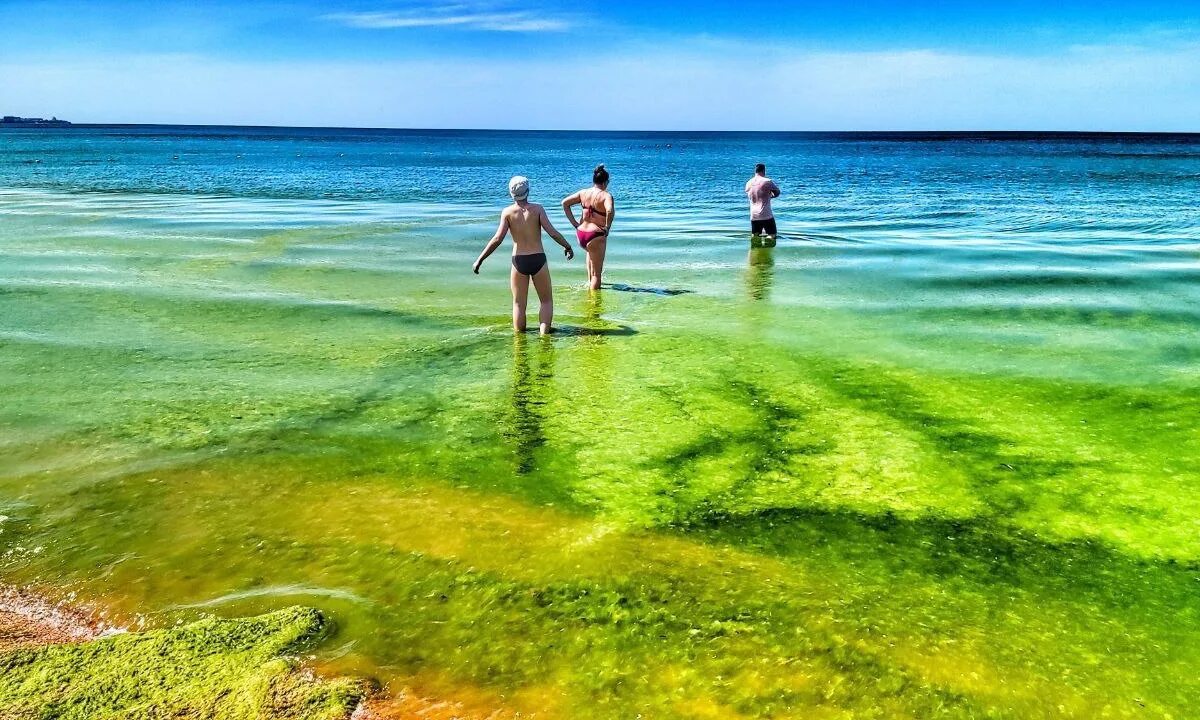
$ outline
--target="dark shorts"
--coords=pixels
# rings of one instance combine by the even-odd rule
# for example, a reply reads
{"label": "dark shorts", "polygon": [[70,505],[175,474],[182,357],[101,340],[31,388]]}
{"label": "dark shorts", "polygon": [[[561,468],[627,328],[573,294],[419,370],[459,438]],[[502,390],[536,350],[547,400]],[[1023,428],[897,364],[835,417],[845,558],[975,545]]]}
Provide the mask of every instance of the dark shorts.
{"label": "dark shorts", "polygon": [[752,235],[762,235],[764,234],[774,236],[777,234],[777,230],[776,223],[774,218],[760,220],[751,220]]}
{"label": "dark shorts", "polygon": [[516,255],[512,256],[512,263],[514,268],[520,273],[531,277],[539,272],[546,265],[547,259],[545,253],[536,253],[534,254]]}

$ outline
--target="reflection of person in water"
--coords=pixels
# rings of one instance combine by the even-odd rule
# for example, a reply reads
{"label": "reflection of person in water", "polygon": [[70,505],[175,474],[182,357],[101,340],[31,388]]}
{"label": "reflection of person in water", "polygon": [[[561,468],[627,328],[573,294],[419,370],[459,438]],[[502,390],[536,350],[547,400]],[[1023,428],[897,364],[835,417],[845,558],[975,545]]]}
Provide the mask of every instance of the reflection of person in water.
{"label": "reflection of person in water", "polygon": [[752,246],[749,252],[746,279],[749,295],[752,300],[759,301],[768,299],[774,278],[774,251],[772,247]]}
{"label": "reflection of person in water", "polygon": [[584,298],[583,317],[590,328],[601,321],[603,313],[603,300],[601,294],[590,294]]}
{"label": "reflection of person in water", "polygon": [[[512,441],[517,475],[526,475],[534,471],[536,464],[536,453],[546,442],[543,426],[554,374],[554,347],[546,340],[538,340],[536,352],[531,353],[528,347],[529,343],[525,334],[515,334],[513,342],[513,357],[510,413],[503,425],[503,433]],[[536,367],[531,366],[530,354],[536,355]]]}

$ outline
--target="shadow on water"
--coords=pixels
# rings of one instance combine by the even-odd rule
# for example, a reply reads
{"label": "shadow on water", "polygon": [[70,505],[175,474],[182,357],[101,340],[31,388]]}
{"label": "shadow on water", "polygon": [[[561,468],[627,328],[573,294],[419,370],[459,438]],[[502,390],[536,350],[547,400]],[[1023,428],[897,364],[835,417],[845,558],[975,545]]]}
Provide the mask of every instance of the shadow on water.
{"label": "shadow on water", "polygon": [[746,284],[750,299],[754,301],[768,300],[774,280],[774,251],[772,246],[751,246],[748,255],[748,265],[746,275]]}
{"label": "shadow on water", "polygon": [[554,334],[563,336],[594,337],[628,337],[638,334],[638,330],[626,325],[616,325],[612,327],[586,327],[566,325],[560,325],[554,327]]}
{"label": "shadow on water", "polygon": [[[553,388],[554,366],[554,345],[543,338],[530,341],[526,334],[518,333],[513,335],[513,357],[509,412],[504,432],[510,438],[516,460],[516,472],[520,475],[528,475],[536,469],[536,453],[546,442],[546,436],[543,428],[549,395]],[[531,355],[536,359],[531,363]],[[530,349],[531,341],[535,347]]]}
{"label": "shadow on water", "polygon": [[555,326],[555,333],[560,335],[600,339],[608,337],[629,337],[639,333],[631,326],[607,322],[602,317],[604,310],[602,293],[592,292],[585,297],[582,310],[582,315],[585,325],[581,326],[563,325]]}
{"label": "shadow on water", "polygon": [[602,288],[620,292],[643,293],[655,294],[662,296],[675,296],[685,294],[693,293],[693,290],[670,288],[642,287],[632,286],[624,284],[604,284]]}

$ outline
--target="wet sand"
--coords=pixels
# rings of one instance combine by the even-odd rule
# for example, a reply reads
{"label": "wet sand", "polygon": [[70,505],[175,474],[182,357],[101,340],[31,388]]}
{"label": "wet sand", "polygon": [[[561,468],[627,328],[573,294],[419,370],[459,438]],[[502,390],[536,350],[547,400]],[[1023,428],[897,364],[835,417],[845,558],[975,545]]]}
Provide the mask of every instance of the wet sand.
{"label": "wet sand", "polygon": [[86,641],[115,630],[82,610],[65,605],[52,603],[32,593],[16,588],[0,585],[0,652],[25,647]]}

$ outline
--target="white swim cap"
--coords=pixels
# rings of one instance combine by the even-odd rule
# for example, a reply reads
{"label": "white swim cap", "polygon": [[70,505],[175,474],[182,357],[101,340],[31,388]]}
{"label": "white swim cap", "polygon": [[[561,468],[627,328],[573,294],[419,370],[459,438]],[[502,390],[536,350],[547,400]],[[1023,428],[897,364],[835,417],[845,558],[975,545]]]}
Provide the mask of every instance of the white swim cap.
{"label": "white swim cap", "polygon": [[509,192],[514,200],[525,200],[529,194],[529,182],[527,178],[523,176],[513,176],[509,182],[508,187]]}

